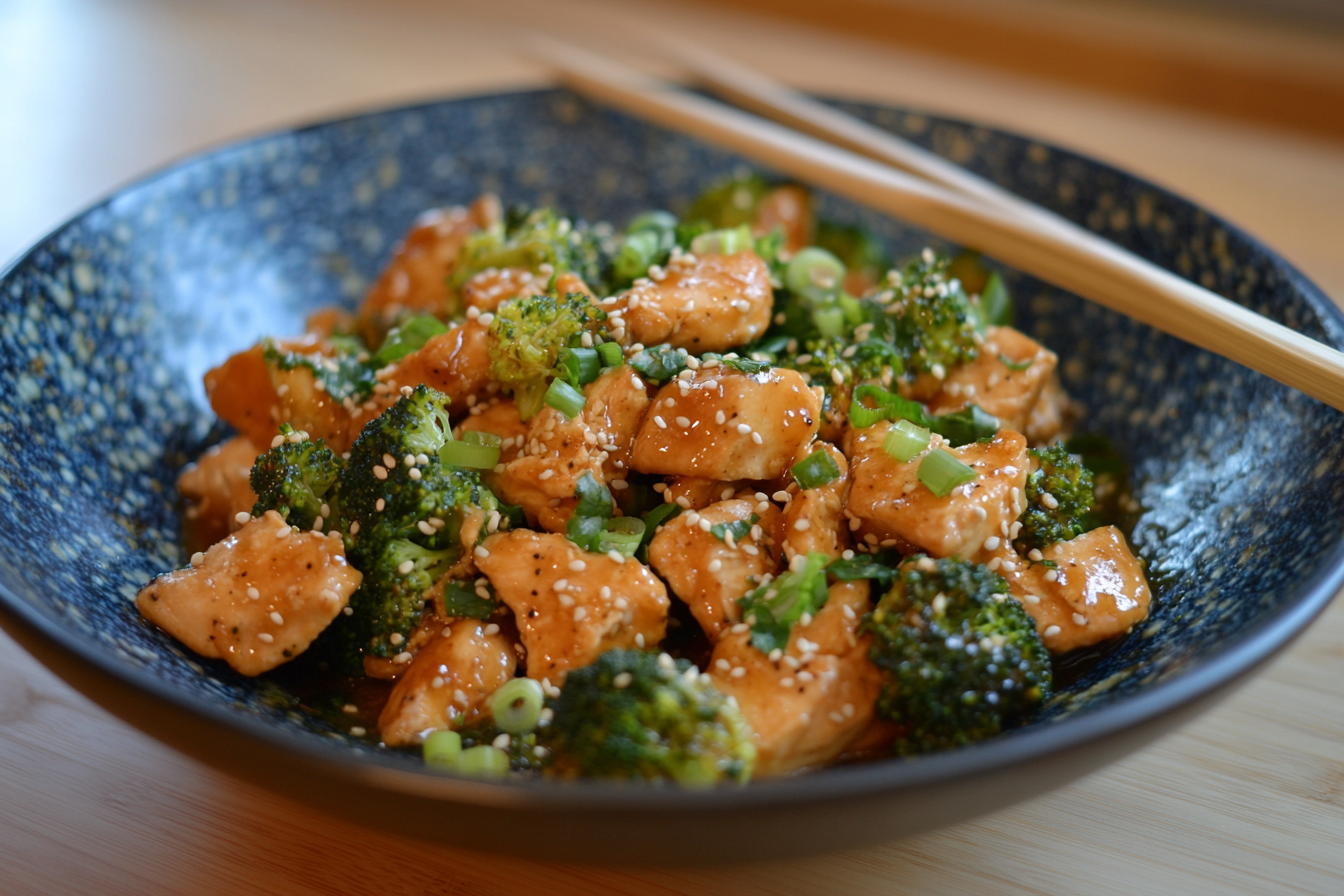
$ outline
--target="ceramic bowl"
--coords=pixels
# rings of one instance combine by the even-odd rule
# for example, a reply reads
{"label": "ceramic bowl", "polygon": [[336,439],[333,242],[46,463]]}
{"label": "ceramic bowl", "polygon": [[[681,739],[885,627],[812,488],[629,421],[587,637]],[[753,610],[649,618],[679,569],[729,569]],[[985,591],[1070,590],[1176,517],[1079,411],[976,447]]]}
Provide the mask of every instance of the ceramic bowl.
{"label": "ceramic bowl", "polygon": [[[1065,387],[1087,407],[1086,428],[1110,435],[1129,464],[1141,511],[1132,537],[1157,593],[1151,618],[1063,690],[1033,724],[987,743],[912,760],[888,760],[710,792],[592,782],[479,783],[429,773],[414,756],[380,750],[302,712],[286,689],[196,657],[141,620],[131,599],[149,577],[182,564],[174,480],[181,467],[224,433],[204,402],[201,373],[262,335],[299,332],[305,313],[331,302],[353,307],[412,220],[425,208],[469,200],[482,190],[620,224],[640,209],[681,206],[743,160],[554,90],[474,97],[368,114],[261,137],[192,158],[119,192],[61,227],[7,269],[0,280],[0,615],[9,631],[53,669],[114,712],[180,749],[252,781],[367,824],[474,847],[579,861],[692,862],[789,856],[895,838],[971,817],[1060,786],[1153,738],[1222,695],[1298,634],[1341,586],[1344,515],[1344,419],[1332,409],[1247,370],[1029,278],[1009,275],[1023,329],[1060,351]],[[1322,293],[1265,246],[1179,196],[1094,161],[1029,139],[909,110],[843,103],[844,109],[934,150],[1198,283],[1330,345],[1344,346],[1344,317]],[[834,197],[821,196],[824,215],[869,224],[901,255],[941,241]]]}

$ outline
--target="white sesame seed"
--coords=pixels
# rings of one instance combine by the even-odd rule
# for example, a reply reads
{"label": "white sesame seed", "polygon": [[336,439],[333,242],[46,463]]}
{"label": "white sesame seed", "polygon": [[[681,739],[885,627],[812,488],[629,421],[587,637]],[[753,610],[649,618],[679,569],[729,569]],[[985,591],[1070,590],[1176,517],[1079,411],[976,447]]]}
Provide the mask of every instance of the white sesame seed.
{"label": "white sesame seed", "polygon": [[689,509],[691,505],[689,498],[683,495],[676,498],[674,502],[684,509]]}
{"label": "white sesame seed", "polygon": [[722,562],[718,558],[710,561],[707,568],[711,572],[717,572],[721,570],[722,566]]}
{"label": "white sesame seed", "polygon": [[1000,537],[995,536],[991,536],[986,538],[983,544],[983,549],[987,551],[994,551],[998,549],[1001,543]]}
{"label": "white sesame seed", "polygon": [[264,632],[257,635],[258,640],[266,644],[270,644],[274,642],[274,638],[271,634]]}
{"label": "white sesame seed", "polygon": [[790,501],[792,497],[790,493],[784,490],[777,491],[771,496],[774,501],[782,503],[786,503]]}
{"label": "white sesame seed", "polygon": [[1050,625],[1042,633],[1044,637],[1052,637],[1060,634],[1061,630],[1058,625]]}
{"label": "white sesame seed", "polygon": [[284,625],[284,620],[282,615],[279,612],[273,611],[269,614],[269,617],[274,624],[282,626]]}
{"label": "white sesame seed", "polygon": [[1058,572],[1054,568],[1046,571],[1043,578],[1047,581],[1054,582],[1058,580]]}
{"label": "white sesame seed", "polygon": [[403,635],[397,632],[393,632],[389,637],[389,642],[394,646],[400,645],[405,640]]}
{"label": "white sesame seed", "polygon": [[1033,548],[1028,553],[1028,558],[1034,562],[1039,562],[1043,560],[1043,555],[1039,549]]}
{"label": "white sesame seed", "polygon": [[365,728],[361,726],[351,726],[350,733],[352,736],[361,737],[365,736],[367,732]]}
{"label": "white sesame seed", "polygon": [[659,415],[655,415],[653,419],[656,425],[661,429],[666,429],[667,425],[663,418]]}
{"label": "white sesame seed", "polygon": [[240,511],[235,516],[235,521],[241,525],[244,525],[251,521],[252,518],[250,513],[244,511]]}
{"label": "white sesame seed", "polygon": [[767,658],[772,662],[779,662],[784,652],[779,648],[775,648],[770,651]]}
{"label": "white sesame seed", "polygon": [[751,439],[754,444],[759,445],[763,445],[763,435],[759,432],[753,432],[751,435]]}
{"label": "white sesame seed", "polygon": [[190,559],[190,563],[193,568],[198,568],[204,564],[205,556],[203,552],[195,552]]}
{"label": "white sesame seed", "polygon": [[1081,626],[1088,624],[1088,619],[1084,615],[1075,612],[1072,616],[1074,623]]}
{"label": "white sesame seed", "polygon": [[686,521],[688,525],[694,526],[698,524],[700,519],[699,513],[693,510],[687,512],[685,515]]}
{"label": "white sesame seed", "polygon": [[500,629],[498,625],[499,624],[491,623],[486,625],[483,631],[485,635],[497,635]]}
{"label": "white sesame seed", "polygon": [[810,527],[810,521],[804,518],[796,520],[793,527],[796,531],[802,532],[807,531]]}
{"label": "white sesame seed", "polygon": [[419,480],[423,477],[421,471],[417,468],[412,467],[409,471],[408,476],[413,480]]}
{"label": "white sesame seed", "polygon": [[645,647],[645,636],[641,633],[636,633],[635,639],[637,646],[641,648],[641,649]]}
{"label": "white sesame seed", "polygon": [[613,549],[613,550],[608,551],[607,556],[615,562],[622,564],[625,562],[625,557],[620,552]]}
{"label": "white sesame seed", "polygon": [[375,465],[373,468],[373,472],[376,478],[380,480],[386,480],[388,477],[388,471],[383,465]]}
{"label": "white sesame seed", "polygon": [[477,546],[474,550],[474,556],[479,559],[484,559],[490,557],[490,553],[484,546]]}
{"label": "white sesame seed", "polygon": [[612,680],[613,686],[618,689],[623,689],[627,687],[632,683],[633,678],[630,672],[622,672],[614,676]]}
{"label": "white sesame seed", "polygon": [[737,432],[742,435],[749,435],[752,431],[752,427],[745,423],[739,423],[736,428]]}
{"label": "white sesame seed", "polygon": [[349,532],[352,536],[356,535],[360,531],[360,526],[357,521],[351,523]]}
{"label": "white sesame seed", "polygon": [[280,529],[276,532],[276,539],[283,539],[289,537],[293,530],[287,526]]}
{"label": "white sesame seed", "polygon": [[698,527],[703,531],[709,532],[712,528],[712,525],[709,519],[701,517],[698,523]]}
{"label": "white sesame seed", "polygon": [[568,564],[568,568],[572,571],[577,572],[583,572],[586,568],[586,563],[581,559],[575,559]]}
{"label": "white sesame seed", "polygon": [[1042,504],[1049,509],[1056,509],[1058,506],[1058,501],[1051,493],[1043,492],[1040,496]]}
{"label": "white sesame seed", "polygon": [[791,676],[786,676],[780,680],[780,686],[788,688],[794,686],[796,680]]}

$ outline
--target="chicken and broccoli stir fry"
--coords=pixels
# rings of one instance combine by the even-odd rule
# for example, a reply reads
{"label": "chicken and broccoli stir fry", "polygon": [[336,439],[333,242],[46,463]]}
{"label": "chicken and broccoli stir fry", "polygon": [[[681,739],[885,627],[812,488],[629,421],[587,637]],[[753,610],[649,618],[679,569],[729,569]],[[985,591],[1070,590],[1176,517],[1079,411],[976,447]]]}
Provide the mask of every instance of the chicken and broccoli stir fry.
{"label": "chicken and broccoli stir fry", "polygon": [[915,754],[970,744],[1024,723],[1050,698],[1056,657],[1117,640],[1148,614],[1150,594],[1142,568],[1096,495],[1121,487],[1114,469],[1091,472],[1065,439],[1073,410],[1056,377],[1056,354],[1011,327],[1012,306],[1002,281],[969,255],[949,261],[931,251],[895,266],[871,233],[814,220],[808,190],[749,175],[714,186],[679,218],[661,210],[638,215],[621,233],[538,209],[503,210],[494,196],[421,217],[355,314],[333,309],[314,315],[301,337],[263,340],[205,375],[211,405],[238,435],[205,453],[178,481],[199,550],[187,566],[147,583],[136,602],[144,617],[195,651],[251,676],[301,667],[327,684],[347,730],[391,748],[418,749],[429,767],[475,776],[540,775],[669,781],[690,787],[739,782],[868,757]]}

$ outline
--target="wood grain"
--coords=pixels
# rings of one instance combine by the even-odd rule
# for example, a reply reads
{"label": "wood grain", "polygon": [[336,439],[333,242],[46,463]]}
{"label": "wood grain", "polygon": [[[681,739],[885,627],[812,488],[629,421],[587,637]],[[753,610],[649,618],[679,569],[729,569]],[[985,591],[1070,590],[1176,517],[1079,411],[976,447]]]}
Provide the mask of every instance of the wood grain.
{"label": "wood grain", "polygon": [[[158,744],[92,706],[0,635],[0,893],[10,894],[446,894],[967,894],[1339,894],[1344,888],[1344,606],[1339,600],[1279,662],[1208,715],[1101,773],[1022,806],[907,842],[795,862],[721,869],[596,869],[491,858],[363,830],[227,778]],[[0,4],[0,255],[9,256],[50,223],[142,170],[222,139],[349,109],[443,94],[535,83],[542,69],[515,55],[515,20],[550,20],[598,38],[614,7],[598,3],[464,2],[449,10],[428,0],[373,4],[309,0],[258,2],[128,0],[112,3]],[[625,18],[698,36],[775,76],[812,89],[904,103],[995,123],[1089,152],[1177,188],[1266,239],[1335,295],[1344,295],[1344,256],[1337,247],[1344,206],[1344,152],[1339,147],[967,67],[728,11],[627,3]]]}

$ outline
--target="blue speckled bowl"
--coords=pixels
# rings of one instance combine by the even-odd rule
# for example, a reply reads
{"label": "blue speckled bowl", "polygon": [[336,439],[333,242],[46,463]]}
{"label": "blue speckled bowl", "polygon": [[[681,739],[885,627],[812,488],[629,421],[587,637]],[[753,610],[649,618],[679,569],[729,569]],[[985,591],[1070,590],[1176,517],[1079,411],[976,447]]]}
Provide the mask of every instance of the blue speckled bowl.
{"label": "blue speckled bowl", "polygon": [[[62,227],[6,270],[0,283],[0,619],[27,648],[111,710],[182,749],[255,781],[370,824],[469,845],[581,860],[688,861],[792,855],[910,834],[985,812],[1060,785],[1149,740],[1217,697],[1298,634],[1341,585],[1344,506],[1344,417],[1321,404],[1235,365],[1025,277],[1011,277],[1024,328],[1062,353],[1065,386],[1088,407],[1087,428],[1111,434],[1130,463],[1143,514],[1133,535],[1158,593],[1151,619],[1064,693],[1029,728],[975,747],[916,760],[879,762],[709,794],[595,783],[484,784],[428,774],[408,755],[382,753],[298,712],[284,690],[192,656],[139,618],[131,599],[145,580],[180,563],[173,482],[180,467],[222,434],[204,400],[201,373],[262,335],[297,332],[307,311],[336,301],[353,307],[415,215],[433,205],[464,202],[483,190],[618,223],[646,207],[676,207],[742,160],[557,92],[543,91],[473,98],[377,113],[256,139],[190,160],[120,192]],[[951,158],[1193,280],[1331,345],[1344,346],[1344,318],[1323,294],[1272,252],[1224,222],[1161,189],[1084,158],[1011,135],[911,112],[848,104],[848,110]],[[825,196],[825,215],[871,224],[904,254],[931,242],[926,234]]]}

